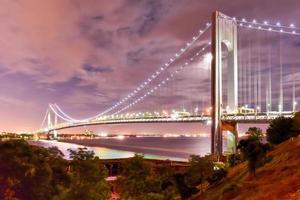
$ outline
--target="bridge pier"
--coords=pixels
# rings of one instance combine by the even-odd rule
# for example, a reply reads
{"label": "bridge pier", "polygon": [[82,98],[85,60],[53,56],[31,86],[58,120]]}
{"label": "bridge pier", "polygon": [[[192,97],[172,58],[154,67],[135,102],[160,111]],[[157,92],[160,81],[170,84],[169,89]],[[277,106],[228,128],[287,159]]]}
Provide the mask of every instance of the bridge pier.
{"label": "bridge pier", "polygon": [[[222,135],[223,137],[223,132],[228,131],[231,135],[232,133],[233,139],[233,141],[232,148],[230,153],[236,153],[236,149],[238,141],[238,123],[236,122],[222,122]],[[223,153],[223,140],[221,140],[221,149]],[[221,138],[223,138],[222,136]]]}

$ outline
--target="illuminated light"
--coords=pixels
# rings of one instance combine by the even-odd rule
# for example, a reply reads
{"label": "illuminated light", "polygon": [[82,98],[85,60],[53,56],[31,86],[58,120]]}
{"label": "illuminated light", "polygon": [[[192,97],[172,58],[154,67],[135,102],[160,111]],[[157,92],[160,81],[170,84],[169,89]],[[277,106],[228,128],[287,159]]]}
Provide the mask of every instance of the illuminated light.
{"label": "illuminated light", "polygon": [[204,62],[208,64],[211,63],[213,57],[211,53],[209,53],[205,55],[204,58]]}
{"label": "illuminated light", "polygon": [[209,42],[209,45],[211,45],[211,42]]}
{"label": "illuminated light", "polygon": [[206,23],[206,26],[210,26],[210,23]]}
{"label": "illuminated light", "polygon": [[242,21],[245,22],[246,22],[245,18],[243,18]]}
{"label": "illuminated light", "polygon": [[166,81],[170,80],[168,79],[170,78],[166,78]]}
{"label": "illuminated light", "polygon": [[261,29],[263,27],[259,26],[258,29]]}
{"label": "illuminated light", "polygon": [[272,28],[268,28],[269,31],[272,31]]}
{"label": "illuminated light", "polygon": [[118,134],[117,139],[122,140],[126,137],[123,135],[119,135]]}
{"label": "illuminated light", "polygon": [[238,25],[243,26],[243,24],[241,23]]}
{"label": "illuminated light", "polygon": [[148,81],[149,83],[151,80],[151,78],[149,78]]}
{"label": "illuminated light", "polygon": [[185,44],[188,46],[190,46],[190,43]]}
{"label": "illuminated light", "polygon": [[161,68],[160,68],[162,72],[164,69],[162,66]]}
{"label": "illuminated light", "polygon": [[173,59],[171,57],[170,61],[173,62]]}
{"label": "illuminated light", "polygon": [[185,65],[188,65],[188,62],[185,62]]}
{"label": "illuminated light", "polygon": [[164,65],[167,67],[170,65],[167,63]]}
{"label": "illuminated light", "polygon": [[247,26],[250,28],[253,26],[251,25]]}
{"label": "illuminated light", "polygon": [[197,53],[196,56],[199,56],[199,53]]}
{"label": "illuminated light", "polygon": [[180,55],[176,54],[174,55],[177,57]]}
{"label": "illuminated light", "polygon": [[290,27],[293,28],[296,26],[294,24],[290,24]]}
{"label": "illuminated light", "polygon": [[191,61],[193,61],[193,58],[190,58]]}
{"label": "illuminated light", "polygon": [[280,32],[283,32],[283,29],[280,29]]}
{"label": "illuminated light", "polygon": [[157,71],[156,74],[159,75],[161,73]]}
{"label": "illuminated light", "polygon": [[196,40],[198,38],[194,37],[193,36],[193,40]]}
{"label": "illuminated light", "polygon": [[181,48],[181,52],[185,51],[185,49]]}
{"label": "illuminated light", "polygon": [[296,32],[294,31],[292,31],[292,34],[296,34]]}
{"label": "illuminated light", "polygon": [[236,17],[233,17],[233,20],[236,21]]}
{"label": "illuminated light", "polygon": [[258,22],[254,19],[253,22],[254,23]]}
{"label": "illuminated light", "polygon": [[100,133],[100,135],[99,133],[100,137],[107,137],[109,135],[106,133]]}
{"label": "illuminated light", "polygon": [[266,21],[263,22],[265,23],[263,24],[268,25],[268,22]]}
{"label": "illuminated light", "polygon": [[282,25],[278,22],[277,21],[276,26],[280,26]]}
{"label": "illuminated light", "polygon": [[203,47],[202,50],[203,51],[206,49]]}
{"label": "illuminated light", "polygon": [[201,30],[199,30],[199,33],[203,33],[203,31]]}
{"label": "illuminated light", "polygon": [[298,102],[294,101],[294,105],[297,105],[297,103]]}

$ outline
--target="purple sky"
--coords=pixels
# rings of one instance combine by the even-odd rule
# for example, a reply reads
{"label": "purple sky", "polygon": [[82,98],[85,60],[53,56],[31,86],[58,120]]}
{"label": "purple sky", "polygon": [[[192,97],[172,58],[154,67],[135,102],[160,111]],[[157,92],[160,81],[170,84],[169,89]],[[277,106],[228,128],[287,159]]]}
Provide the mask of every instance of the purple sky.
{"label": "purple sky", "polygon": [[[212,11],[219,10],[230,16],[245,17],[250,19],[265,20],[287,24],[294,23],[300,27],[299,0],[212,0],[115,0],[111,1],[93,0],[2,0],[0,10],[0,130],[34,130],[39,128],[47,107],[49,103],[57,103],[68,113],[76,118],[82,118],[92,116],[112,105],[138,85],[178,51],[210,19]],[[200,105],[200,101],[208,101],[209,97],[208,79],[209,71],[204,67],[200,68],[194,65],[172,85],[176,97],[166,97],[169,91],[159,91],[159,98],[147,101],[149,110],[164,109],[163,106],[153,108],[154,104],[160,104],[172,105],[188,107],[186,102],[191,102],[195,105]],[[199,90],[199,95],[191,95]],[[188,77],[188,82],[183,79]]]}

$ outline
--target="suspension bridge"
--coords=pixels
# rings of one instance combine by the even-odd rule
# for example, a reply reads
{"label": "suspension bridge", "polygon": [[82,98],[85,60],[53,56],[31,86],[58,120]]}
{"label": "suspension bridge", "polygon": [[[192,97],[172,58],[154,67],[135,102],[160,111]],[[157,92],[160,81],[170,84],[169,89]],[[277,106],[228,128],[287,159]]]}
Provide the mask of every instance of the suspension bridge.
{"label": "suspension bridge", "polygon": [[[300,29],[293,24],[287,25],[265,21],[249,20],[245,18],[237,18],[228,16],[217,11],[212,14],[212,21],[204,25],[203,29],[199,30],[186,45],[182,47],[165,63],[130,92],[114,104],[95,116],[83,119],[75,119],[65,112],[56,104],[49,104],[41,127],[36,133],[54,133],[54,138],[58,130],[76,127],[94,125],[137,123],[174,123],[193,122],[204,123],[211,126],[211,153],[219,155],[223,152],[222,137],[223,131],[231,132],[237,141],[238,134],[237,123],[266,123],[279,116],[291,117],[297,111],[297,96],[298,92],[297,66],[300,62],[297,55],[300,38]],[[164,99],[173,95],[178,99],[184,94],[177,92],[182,90],[186,92],[191,90],[192,94],[187,95],[184,103],[186,107],[189,103],[190,110],[174,108],[169,105],[159,104],[152,105],[155,98]],[[193,77],[186,80],[190,83],[193,79],[198,80],[193,76],[205,77],[204,83],[209,83],[197,90],[189,88],[179,88],[185,84],[180,84],[188,74]],[[201,74],[194,73],[195,66],[199,66],[202,70]],[[144,107],[148,108],[152,106],[154,111],[146,110],[142,107],[147,104],[147,100],[150,105]],[[205,95],[208,90],[210,95]]]}

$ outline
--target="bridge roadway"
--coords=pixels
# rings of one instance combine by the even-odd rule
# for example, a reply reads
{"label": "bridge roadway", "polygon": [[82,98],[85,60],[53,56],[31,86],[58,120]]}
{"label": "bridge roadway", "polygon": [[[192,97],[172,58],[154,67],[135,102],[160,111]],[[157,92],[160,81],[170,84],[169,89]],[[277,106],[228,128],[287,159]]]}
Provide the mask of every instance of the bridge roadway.
{"label": "bridge roadway", "polygon": [[[53,126],[46,129],[42,129],[37,131],[39,133],[51,132],[51,131],[84,126],[100,125],[117,124],[143,123],[190,123],[194,122],[207,123],[209,124],[212,121],[210,115],[192,115],[188,116],[175,117],[167,116],[157,116],[138,118],[140,117],[112,118],[99,118],[87,121],[69,122],[59,123]],[[248,123],[267,123],[271,120],[279,116],[289,117],[293,117],[293,112],[284,112],[280,113],[276,112],[272,112],[268,113],[246,114],[248,115],[240,114],[222,114],[222,121],[225,122]]]}

